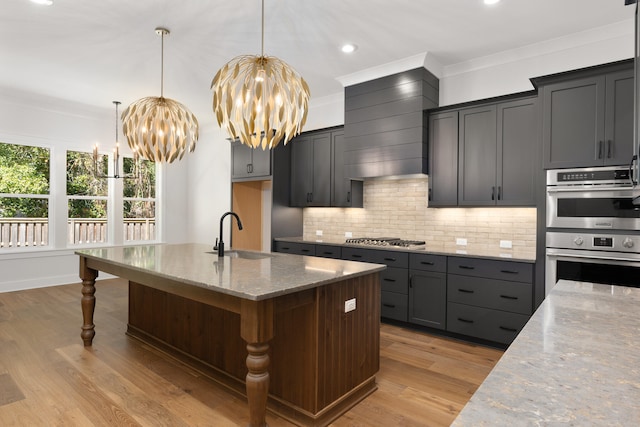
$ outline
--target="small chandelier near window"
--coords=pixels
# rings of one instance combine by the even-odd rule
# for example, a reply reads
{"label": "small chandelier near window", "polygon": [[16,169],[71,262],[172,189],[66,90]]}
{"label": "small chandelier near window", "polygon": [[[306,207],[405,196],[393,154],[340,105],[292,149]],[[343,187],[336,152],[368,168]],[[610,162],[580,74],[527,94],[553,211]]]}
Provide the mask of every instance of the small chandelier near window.
{"label": "small chandelier near window", "polygon": [[199,136],[198,120],[185,106],[178,102],[163,96],[163,68],[164,36],[169,34],[169,30],[162,28],[156,28],[155,32],[161,36],[161,97],[148,97],[140,99],[131,104],[122,114],[124,134],[132,150],[148,160],[171,163],[176,159],[181,160],[187,150],[193,151]]}
{"label": "small chandelier near window", "polygon": [[262,51],[260,56],[246,55],[237,56],[219,70],[212,81],[213,99],[213,109],[220,126],[225,128],[232,139],[239,139],[242,143],[252,147],[272,148],[278,145],[281,141],[285,144],[301,131],[307,117],[308,103],[310,94],[308,85],[302,77],[286,63],[275,57],[264,56],[264,0],[262,0]]}
{"label": "small chandelier near window", "polygon": [[118,135],[118,106],[122,103],[118,101],[112,101],[115,106],[115,147],[113,153],[113,175],[105,174],[103,170],[100,167],[100,157],[98,153],[98,144],[96,143],[93,150],[93,173],[96,178],[112,178],[117,179],[121,178],[126,179],[135,179],[139,178],[140,168],[140,161],[138,153],[136,149],[133,149],[133,169],[132,173],[120,175],[120,157]]}

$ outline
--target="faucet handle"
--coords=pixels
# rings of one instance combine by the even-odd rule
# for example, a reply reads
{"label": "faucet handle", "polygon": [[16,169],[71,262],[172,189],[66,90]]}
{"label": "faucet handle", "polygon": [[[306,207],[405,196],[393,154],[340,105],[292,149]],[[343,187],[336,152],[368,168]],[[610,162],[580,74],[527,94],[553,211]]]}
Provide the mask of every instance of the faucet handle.
{"label": "faucet handle", "polygon": [[213,248],[214,251],[217,251],[218,249],[218,240],[220,239],[216,238],[215,245]]}

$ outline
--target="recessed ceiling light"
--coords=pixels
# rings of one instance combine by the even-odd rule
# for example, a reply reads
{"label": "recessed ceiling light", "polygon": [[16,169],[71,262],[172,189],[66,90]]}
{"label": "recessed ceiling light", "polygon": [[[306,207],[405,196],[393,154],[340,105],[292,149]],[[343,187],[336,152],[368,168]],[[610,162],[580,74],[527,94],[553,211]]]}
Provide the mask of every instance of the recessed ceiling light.
{"label": "recessed ceiling light", "polygon": [[501,0],[484,0],[484,3],[487,5],[492,5],[497,3]]}
{"label": "recessed ceiling light", "polygon": [[341,47],[342,52],[346,53],[350,53],[354,52],[357,48],[357,46],[353,44],[346,44]]}
{"label": "recessed ceiling light", "polygon": [[32,0],[30,1],[36,4],[49,6],[53,4],[53,0]]}

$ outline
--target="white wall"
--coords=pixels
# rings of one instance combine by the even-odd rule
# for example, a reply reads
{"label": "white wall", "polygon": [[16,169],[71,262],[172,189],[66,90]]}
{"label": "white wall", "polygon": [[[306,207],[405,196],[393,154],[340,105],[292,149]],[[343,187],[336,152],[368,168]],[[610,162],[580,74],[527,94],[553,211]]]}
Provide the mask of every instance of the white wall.
{"label": "white wall", "polygon": [[[113,146],[115,135],[115,111],[111,105],[100,108],[19,91],[8,88],[0,88],[0,142],[31,144],[50,148],[53,156],[63,160],[67,149],[90,151],[96,142],[106,149]],[[38,249],[29,251],[21,249],[0,249],[0,292],[78,282],[78,259],[71,248],[65,248],[66,230],[57,230],[54,223],[49,248]],[[165,207],[160,221],[163,226],[159,233],[164,242],[181,242],[187,240],[187,217],[188,195],[186,191],[187,168],[176,164],[159,166],[161,179],[158,191],[158,202]],[[52,164],[50,209],[60,216],[66,215],[65,170],[59,167],[62,162]],[[126,144],[121,144],[121,152],[128,153]]]}

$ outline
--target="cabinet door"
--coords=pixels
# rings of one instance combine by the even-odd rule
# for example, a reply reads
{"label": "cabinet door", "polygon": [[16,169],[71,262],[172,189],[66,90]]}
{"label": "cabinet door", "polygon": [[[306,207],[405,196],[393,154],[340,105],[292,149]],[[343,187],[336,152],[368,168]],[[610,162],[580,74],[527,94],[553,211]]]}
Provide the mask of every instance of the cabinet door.
{"label": "cabinet door", "polygon": [[458,202],[458,110],[430,115],[429,120],[429,184],[428,207],[457,206]]}
{"label": "cabinet door", "polygon": [[310,206],[323,206],[328,207],[331,203],[331,136],[330,132],[312,135],[313,150],[312,159],[312,183],[310,199]]}
{"label": "cabinet door", "polygon": [[252,149],[252,155],[250,171],[252,176],[259,177],[266,177],[271,175],[271,150],[268,149],[264,150],[260,148],[255,148],[257,149]]}
{"label": "cabinet door", "polygon": [[497,205],[522,206],[535,206],[535,177],[538,141],[537,98],[530,98],[501,104],[498,105],[498,129],[497,133],[498,147],[497,190],[496,201]]}
{"label": "cabinet door", "polygon": [[459,111],[459,150],[458,205],[472,205],[476,206],[489,205],[495,205],[497,197],[496,179],[497,139],[496,104],[478,107]]}
{"label": "cabinet door", "polygon": [[333,177],[332,181],[331,206],[336,207],[363,207],[363,198],[362,193],[363,189],[363,185],[362,181],[356,181],[346,178],[345,173],[344,160],[345,144],[343,131],[336,131],[331,133],[332,149],[332,173]]}
{"label": "cabinet door", "polygon": [[431,272],[416,270],[411,270],[409,282],[409,309],[408,316],[409,322],[439,329],[445,329],[447,300],[446,295],[446,273]]}
{"label": "cabinet door", "polygon": [[626,70],[615,73],[607,74],[606,79],[605,138],[605,144],[604,165],[629,165],[633,152],[633,70]]}
{"label": "cabinet door", "polygon": [[237,141],[233,141],[231,144],[232,166],[231,175],[232,179],[237,178],[245,178],[249,176],[249,166],[251,163],[252,149],[249,147]]}
{"label": "cabinet door", "polygon": [[291,142],[292,146],[291,151],[291,206],[304,207],[310,205],[310,195],[312,191],[313,155],[313,141],[309,136],[294,138]]}
{"label": "cabinet door", "polygon": [[594,166],[602,165],[604,160],[605,88],[605,76],[595,76],[547,85],[543,90],[543,142],[544,164],[545,168],[556,168]]}

